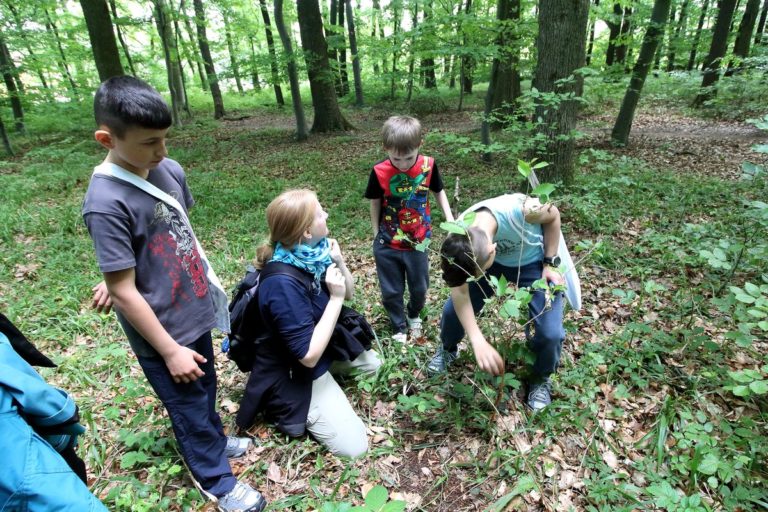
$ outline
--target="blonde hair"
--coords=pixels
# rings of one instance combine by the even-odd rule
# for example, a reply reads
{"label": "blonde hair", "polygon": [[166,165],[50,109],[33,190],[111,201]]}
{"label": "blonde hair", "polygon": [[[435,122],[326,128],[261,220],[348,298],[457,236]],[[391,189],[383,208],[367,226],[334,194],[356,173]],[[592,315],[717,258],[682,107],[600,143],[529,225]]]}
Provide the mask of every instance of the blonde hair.
{"label": "blonde hair", "polygon": [[391,116],[384,124],[381,131],[383,146],[386,150],[394,150],[400,152],[407,152],[419,148],[423,140],[421,123],[415,118],[410,116]]}
{"label": "blonde hair", "polygon": [[292,189],[284,192],[270,202],[266,210],[266,217],[269,229],[269,243],[258,248],[255,265],[258,268],[263,268],[272,257],[275,245],[279,242],[286,248],[290,248],[299,243],[303,235],[311,226],[314,221],[316,214],[317,197],[314,191],[306,189]]}

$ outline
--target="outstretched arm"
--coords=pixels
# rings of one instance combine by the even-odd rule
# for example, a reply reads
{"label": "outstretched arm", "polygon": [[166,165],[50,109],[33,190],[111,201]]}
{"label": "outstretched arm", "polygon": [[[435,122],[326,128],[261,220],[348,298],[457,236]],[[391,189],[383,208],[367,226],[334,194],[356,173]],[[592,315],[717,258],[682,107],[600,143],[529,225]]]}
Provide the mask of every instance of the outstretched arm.
{"label": "outstretched arm", "polygon": [[447,222],[455,221],[451,210],[450,205],[445,189],[435,194],[437,202],[441,209]]}
{"label": "outstretched arm", "polygon": [[377,236],[379,229],[380,217],[381,213],[382,199],[370,199],[370,217],[372,228],[374,238]]}
{"label": "outstretched arm", "polygon": [[501,356],[490,343],[488,343],[478,325],[470,299],[468,283],[458,287],[454,287],[450,289],[451,296],[456,313],[470,341],[478,366],[483,370],[495,375],[499,375],[503,372],[504,366],[504,362]]}
{"label": "outstretched arm", "polygon": [[[541,204],[537,198],[528,198],[525,202],[523,208],[526,222],[541,225],[543,233],[544,257],[553,257],[557,254],[560,237],[561,220],[559,211],[556,206],[550,203]],[[542,274],[542,278],[557,285],[564,285],[564,278],[558,269],[545,265]]]}
{"label": "outstretched arm", "polygon": [[329,291],[330,297],[322,316],[313,331],[308,350],[304,356],[299,362],[305,366],[310,368],[314,368],[327,348],[334,330],[339,315],[343,304],[345,293],[345,278],[342,272],[335,264],[331,264],[326,271],[326,284]]}

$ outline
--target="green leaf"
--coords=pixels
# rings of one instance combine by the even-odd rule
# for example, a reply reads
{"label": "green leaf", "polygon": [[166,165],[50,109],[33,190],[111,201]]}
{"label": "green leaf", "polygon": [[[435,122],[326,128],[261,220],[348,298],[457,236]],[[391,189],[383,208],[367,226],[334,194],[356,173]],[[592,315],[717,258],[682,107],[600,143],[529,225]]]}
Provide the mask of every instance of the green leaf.
{"label": "green leaf", "polygon": [[760,297],[761,296],[761,292],[760,287],[752,283],[747,282],[744,286],[744,290],[749,294],[756,298]]}
{"label": "green leaf", "polygon": [[383,507],[387,500],[388,496],[387,489],[379,484],[371,489],[365,497],[366,506],[376,511]]}
{"label": "green leaf", "polygon": [[129,469],[148,460],[148,455],[144,452],[136,451],[132,451],[126,453],[122,456],[120,465],[121,469]]}
{"label": "green leaf", "polygon": [[751,150],[760,153],[768,153],[768,144],[756,144],[751,147]]}
{"label": "green leaf", "polygon": [[520,301],[512,299],[508,299],[503,306],[503,311],[511,318],[518,318],[520,311]]}
{"label": "green leaf", "polygon": [[768,381],[764,380],[758,380],[760,381],[755,381],[749,384],[749,388],[753,393],[762,395],[768,393]]}
{"label": "green leaf", "polygon": [[398,500],[387,502],[381,510],[381,512],[402,512],[405,510],[407,503],[404,501]]}
{"label": "green leaf", "polygon": [[753,317],[763,319],[761,318],[766,318],[767,315],[768,317],[768,313],[765,312],[757,309],[750,309],[746,312]]}
{"label": "green leaf", "polygon": [[712,453],[707,453],[704,458],[699,465],[698,470],[701,473],[707,475],[714,475],[717,471],[719,463],[719,459],[716,454]]}
{"label": "green leaf", "polygon": [[462,225],[456,222],[443,222],[440,224],[440,228],[451,233],[462,235],[466,235],[467,233],[466,228]]}
{"label": "green leaf", "polygon": [[741,386],[735,386],[732,390],[733,394],[740,397],[744,397],[749,395],[750,391],[749,387],[744,385],[739,385]]}
{"label": "green leaf", "polygon": [[521,160],[518,160],[518,171],[523,177],[527,179],[530,176],[531,172],[531,167],[529,163],[525,161]]}
{"label": "green leaf", "polygon": [[555,185],[548,183],[542,183],[531,191],[531,196],[549,196],[555,189]]}
{"label": "green leaf", "polygon": [[743,294],[736,294],[735,297],[738,301],[744,303],[751,304],[755,302],[755,298],[749,295]]}

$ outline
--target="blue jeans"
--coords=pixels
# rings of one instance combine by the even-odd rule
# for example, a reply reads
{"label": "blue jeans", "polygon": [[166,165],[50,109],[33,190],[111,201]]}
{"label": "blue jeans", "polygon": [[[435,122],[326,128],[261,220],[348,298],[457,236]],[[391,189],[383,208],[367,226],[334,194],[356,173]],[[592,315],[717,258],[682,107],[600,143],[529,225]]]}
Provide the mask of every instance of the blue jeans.
{"label": "blue jeans", "polygon": [[216,410],[216,397],[217,381],[214,364],[214,356],[210,332],[206,333],[187,347],[206,357],[207,362],[199,365],[205,375],[192,383],[175,383],[163,359],[159,357],[138,357],[141,366],[149,382],[167,410],[182,455],[193,476],[208,493],[221,498],[235,487],[236,481],[225,454],[226,438],[220,418]]}
{"label": "blue jeans", "polygon": [[429,266],[427,253],[416,250],[399,250],[389,247],[383,240],[380,233],[375,239],[373,245],[373,251],[382,297],[382,304],[387,312],[394,333],[407,332],[406,311],[404,300],[405,286],[407,282],[409,293],[409,300],[407,306],[407,314],[410,319],[418,317],[426,302],[426,295],[429,284]]}
{"label": "blue jeans", "polygon": [[[565,332],[563,325],[564,297],[563,293],[556,293],[550,309],[545,310],[545,290],[536,290],[529,304],[529,318],[533,320],[526,329],[526,335],[530,348],[537,357],[532,369],[535,378],[544,378],[555,372],[559,363]],[[541,277],[543,267],[541,262],[535,262],[521,267],[508,267],[495,263],[486,271],[486,275],[499,277],[504,275],[511,284],[517,283],[519,274],[519,286],[526,287]],[[455,353],[459,342],[463,338],[465,331],[459,320],[454,308],[453,302],[450,298],[444,306],[441,322],[441,342],[445,350]],[[471,301],[476,317],[484,306],[484,298],[495,294],[490,284],[484,277],[477,281],[468,283]]]}

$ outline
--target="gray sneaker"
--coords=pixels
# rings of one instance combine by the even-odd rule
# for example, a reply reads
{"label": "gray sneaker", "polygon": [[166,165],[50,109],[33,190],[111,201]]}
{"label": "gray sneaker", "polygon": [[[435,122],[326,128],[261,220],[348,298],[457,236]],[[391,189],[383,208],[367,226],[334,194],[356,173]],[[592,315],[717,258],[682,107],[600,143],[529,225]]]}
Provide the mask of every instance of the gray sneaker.
{"label": "gray sneaker", "polygon": [[266,507],[267,503],[261,493],[245,483],[237,482],[234,488],[226,495],[218,499],[217,507],[220,512],[260,512]]}
{"label": "gray sneaker", "polygon": [[548,376],[545,380],[535,383],[529,384],[529,391],[527,397],[527,406],[534,411],[539,411],[548,406],[551,402],[551,381]]}
{"label": "gray sneaker", "polygon": [[240,437],[228,436],[225,451],[226,458],[237,458],[243,456],[246,452],[248,448],[252,443],[251,439],[246,437]]}
{"label": "gray sneaker", "polygon": [[446,350],[441,347],[428,363],[426,368],[428,376],[434,376],[446,373],[448,368],[457,358],[457,352],[451,352]]}

